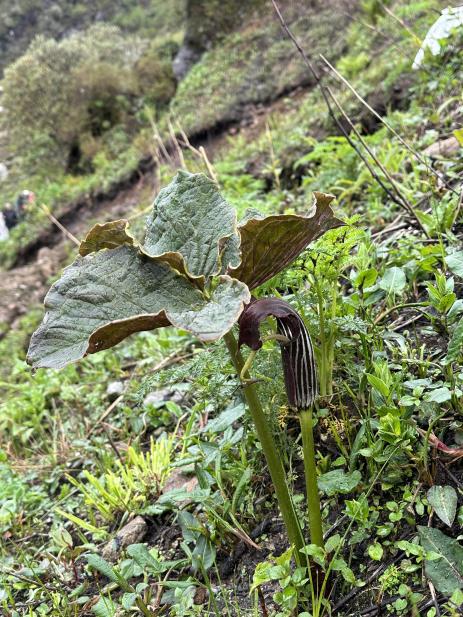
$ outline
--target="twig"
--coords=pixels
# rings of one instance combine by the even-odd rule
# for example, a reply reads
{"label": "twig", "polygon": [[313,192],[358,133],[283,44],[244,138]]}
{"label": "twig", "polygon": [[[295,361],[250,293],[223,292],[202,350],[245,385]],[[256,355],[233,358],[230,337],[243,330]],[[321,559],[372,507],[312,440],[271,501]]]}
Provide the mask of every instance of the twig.
{"label": "twig", "polygon": [[97,420],[90,430],[87,433],[86,438],[88,439],[90,436],[96,429],[109,415],[117,406],[121,402],[125,395],[125,391],[115,399],[106,409],[103,413]]}
{"label": "twig", "polygon": [[421,46],[422,42],[420,38],[411,30],[407,24],[394,13],[386,6],[384,2],[380,1],[379,3],[383,10],[399,24],[403,28],[404,28],[417,45],[419,47]]}
{"label": "twig", "polygon": [[184,160],[183,152],[176,135],[170,119],[168,121],[169,134],[179,159],[180,166],[182,169],[186,169],[185,158]]}
{"label": "twig", "polygon": [[430,304],[427,302],[417,302],[413,303],[402,303],[384,311],[378,316],[374,319],[374,324],[377,325],[385,318],[392,313],[401,309],[406,308],[414,308],[426,306]]}
{"label": "twig", "polygon": [[173,164],[173,160],[170,154],[165,146],[156,123],[152,114],[150,111],[147,111],[147,116],[151,126],[153,133],[153,137],[155,141],[158,145],[158,148],[164,157],[167,163],[172,166]]}
{"label": "twig", "polygon": [[387,227],[382,230],[379,231],[372,234],[372,238],[375,239],[379,238],[380,236],[407,228],[409,225],[409,223],[403,223],[396,225]]}
{"label": "twig", "polygon": [[434,586],[432,582],[428,580],[428,584],[433,602],[435,608],[437,617],[441,617],[441,614],[440,609],[438,604]]}
{"label": "twig", "polygon": [[105,427],[104,423],[102,423],[102,427],[103,431],[108,439],[110,445],[120,462],[123,463],[123,459],[114,441],[111,436],[110,432]]}
{"label": "twig", "polygon": [[444,183],[447,188],[453,192],[457,193],[439,172],[429,165],[429,162],[400,135],[384,117],[380,114],[364,99],[347,79],[341,75],[337,69],[331,64],[323,54],[319,54],[320,58],[342,83],[344,83],[362,104],[378,119],[421,164],[425,165],[427,171],[431,173]]}
{"label": "twig", "polygon": [[419,320],[424,316],[423,313],[419,313],[421,314],[415,316],[404,322],[399,323],[397,324],[394,322],[387,328],[391,331],[397,332],[414,323]]}
{"label": "twig", "polygon": [[65,235],[71,241],[78,246],[80,246],[80,241],[70,232],[52,215],[50,210],[45,204],[41,204],[42,209],[46,215],[54,225],[58,227]]}
{"label": "twig", "polygon": [[[391,197],[396,203],[408,211],[419,223],[423,231],[425,230],[418,218],[417,218],[412,206],[402,194],[395,181],[384,166],[376,156],[367,143],[338,100],[329,87],[326,88],[326,89],[344,119],[345,119],[365,150],[370,156],[390,183],[393,189],[396,194],[397,198]],[[375,170],[369,168],[370,173]],[[376,179],[379,181],[379,175]],[[384,188],[383,184],[380,185]],[[364,161],[366,163],[365,158]]]}
{"label": "twig", "polygon": [[460,489],[461,490],[463,490],[463,485],[461,481],[452,473],[442,461],[438,458],[437,463],[444,471],[455,483]]}
{"label": "twig", "polygon": [[189,353],[181,355],[178,355],[178,352],[174,352],[174,353],[165,358],[148,371],[152,373],[165,368],[182,361],[188,359],[194,355],[193,353]]}
{"label": "twig", "polygon": [[191,150],[196,157],[202,160],[205,165],[209,175],[216,185],[220,187],[219,181],[213,166],[208,158],[207,153],[204,147],[195,148],[191,143],[188,137],[183,129],[177,121],[177,127],[179,131],[180,135],[182,139],[182,145],[187,148]]}
{"label": "twig", "polygon": [[[358,589],[352,589],[349,593],[340,600],[332,609],[333,615],[336,615],[340,609],[344,606],[358,593]],[[378,567],[370,576],[365,582],[365,587],[371,583],[376,579],[386,570],[387,566],[383,564]]]}
{"label": "twig", "polygon": [[265,598],[262,591],[261,587],[259,585],[258,589],[258,593],[259,601],[261,607],[262,613],[262,617],[268,617],[268,612],[266,607]]}
{"label": "twig", "polygon": [[[403,558],[403,553],[399,553],[392,561],[387,564],[383,564],[378,567],[368,578],[365,582],[365,588],[369,585],[375,580],[386,570],[388,566],[394,564],[399,561]],[[359,592],[357,588],[351,590],[348,594],[337,603],[332,610],[332,614],[336,615],[339,610],[344,606]]]}
{"label": "twig", "polygon": [[339,526],[347,519],[347,515],[342,515],[324,534],[324,540],[326,541]]}

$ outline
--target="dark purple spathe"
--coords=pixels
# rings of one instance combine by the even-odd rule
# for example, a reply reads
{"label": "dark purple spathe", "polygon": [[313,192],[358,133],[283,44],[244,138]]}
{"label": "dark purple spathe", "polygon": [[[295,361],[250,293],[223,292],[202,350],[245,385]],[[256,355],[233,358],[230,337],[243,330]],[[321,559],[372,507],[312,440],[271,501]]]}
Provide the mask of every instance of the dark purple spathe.
{"label": "dark purple spathe", "polygon": [[259,329],[260,323],[271,315],[276,318],[278,333],[288,338],[290,343],[280,343],[285,384],[289,405],[297,410],[307,409],[312,405],[317,394],[316,367],[311,340],[304,322],[298,313],[285,301],[275,298],[268,298],[252,301],[244,310],[239,320],[239,346],[245,344],[255,351],[263,347]]}

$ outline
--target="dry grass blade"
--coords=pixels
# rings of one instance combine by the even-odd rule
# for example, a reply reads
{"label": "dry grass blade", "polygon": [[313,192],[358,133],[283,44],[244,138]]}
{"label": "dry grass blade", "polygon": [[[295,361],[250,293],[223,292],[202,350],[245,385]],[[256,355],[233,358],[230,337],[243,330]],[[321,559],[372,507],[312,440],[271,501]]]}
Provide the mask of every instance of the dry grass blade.
{"label": "dry grass blade", "polygon": [[41,204],[41,208],[52,223],[62,231],[67,238],[73,242],[76,246],[80,246],[81,242],[54,217],[49,209],[45,204]]}

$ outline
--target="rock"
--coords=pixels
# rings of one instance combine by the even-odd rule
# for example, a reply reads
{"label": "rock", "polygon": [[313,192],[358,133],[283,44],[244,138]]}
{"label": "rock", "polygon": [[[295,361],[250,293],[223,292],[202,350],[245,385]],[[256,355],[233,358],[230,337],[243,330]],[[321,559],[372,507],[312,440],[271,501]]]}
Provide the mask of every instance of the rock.
{"label": "rock", "polygon": [[200,50],[194,48],[187,43],[184,43],[180,48],[172,63],[172,69],[177,81],[181,81],[186,75],[195,63],[198,61],[202,54]]}
{"label": "rock", "polygon": [[102,551],[102,557],[109,561],[115,561],[117,558],[121,550],[132,544],[140,542],[147,532],[147,523],[141,516],[137,516],[125,526],[121,528],[113,539],[105,545]]}
{"label": "rock", "polygon": [[8,170],[7,166],[3,163],[0,163],[0,182],[3,182],[8,176]]}
{"label": "rock", "polygon": [[173,490],[183,489],[188,492],[193,491],[198,485],[198,481],[196,476],[189,476],[184,472],[179,469],[174,469],[171,473],[164,486],[161,493],[165,494]]}
{"label": "rock", "polygon": [[204,587],[198,587],[194,596],[194,597],[193,601],[195,605],[201,605],[205,604],[208,598],[208,593],[206,588]]}
{"label": "rock", "polygon": [[106,395],[109,401],[112,402],[116,400],[124,391],[124,383],[121,381],[115,381],[109,383],[106,390]]}
{"label": "rock", "polygon": [[144,398],[143,402],[143,406],[153,405],[156,406],[161,406],[161,404],[166,401],[171,401],[179,405],[183,402],[185,396],[183,390],[183,384],[179,384],[179,388],[171,387],[158,390],[151,392]]}
{"label": "rock", "polygon": [[437,141],[426,148],[422,153],[432,158],[443,157],[449,157],[458,152],[461,146],[456,137],[452,136],[446,139]]}

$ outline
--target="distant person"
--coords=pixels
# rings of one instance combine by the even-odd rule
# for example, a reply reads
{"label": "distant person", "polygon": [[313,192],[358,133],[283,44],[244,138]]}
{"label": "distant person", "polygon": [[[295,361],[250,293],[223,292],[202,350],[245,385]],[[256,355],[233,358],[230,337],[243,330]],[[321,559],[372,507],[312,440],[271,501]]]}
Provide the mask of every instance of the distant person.
{"label": "distant person", "polygon": [[24,217],[28,207],[31,204],[35,202],[35,193],[25,190],[20,193],[13,206],[8,202],[0,214],[0,240],[6,240],[9,235],[9,231],[21,222]]}
{"label": "distant person", "polygon": [[6,226],[9,230],[16,226],[24,218],[28,205],[33,203],[35,199],[35,195],[32,191],[24,190],[17,197],[13,206],[8,203],[3,211],[3,215]]}

